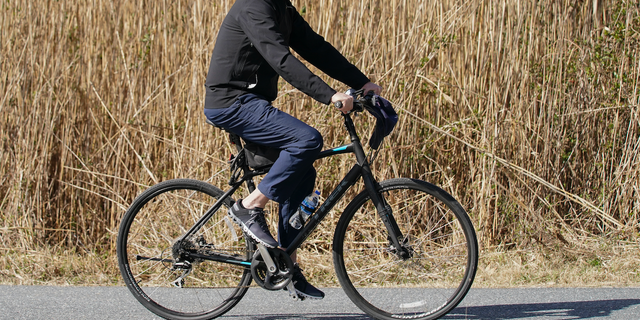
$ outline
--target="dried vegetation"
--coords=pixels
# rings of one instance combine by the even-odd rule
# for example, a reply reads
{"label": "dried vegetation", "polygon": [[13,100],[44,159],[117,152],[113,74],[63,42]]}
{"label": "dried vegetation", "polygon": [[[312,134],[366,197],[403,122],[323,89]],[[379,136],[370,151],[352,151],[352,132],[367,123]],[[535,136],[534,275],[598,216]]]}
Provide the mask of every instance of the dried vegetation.
{"label": "dried vegetation", "polygon": [[[640,134],[640,4],[637,0],[539,1],[297,0],[293,2],[312,26],[387,90],[384,95],[394,102],[401,116],[398,127],[384,146],[375,169],[380,179],[403,175],[437,183],[461,201],[475,223],[483,251],[477,285],[606,284],[629,285],[639,282]],[[148,186],[173,177],[201,179],[224,187],[229,146],[224,134],[204,124],[202,112],[204,90],[203,85],[218,27],[233,0],[122,1],[118,0],[10,1],[0,3],[0,283],[117,283],[118,279],[114,248],[119,219],[133,198]],[[275,105],[317,127],[324,134],[327,147],[341,144],[345,139],[338,114],[284,84]],[[307,247],[307,257],[320,263],[305,269],[332,284],[329,247],[332,231],[328,223]],[[350,166],[348,157],[322,161],[318,186],[326,194]],[[373,122],[363,117],[358,120],[365,137]],[[329,80],[336,88],[347,89]]]}

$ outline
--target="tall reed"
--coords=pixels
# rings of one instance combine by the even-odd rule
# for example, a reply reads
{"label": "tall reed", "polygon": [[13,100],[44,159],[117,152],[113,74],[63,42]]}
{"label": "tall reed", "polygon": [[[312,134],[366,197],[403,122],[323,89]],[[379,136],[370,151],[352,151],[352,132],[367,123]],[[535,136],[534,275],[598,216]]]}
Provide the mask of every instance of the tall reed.
{"label": "tall reed", "polygon": [[[602,237],[631,242],[638,241],[639,147],[640,7],[636,0],[542,1],[297,0],[293,2],[312,27],[385,88],[384,95],[393,102],[401,117],[397,128],[385,144],[376,164],[378,179],[407,176],[428,180],[443,187],[461,202],[474,220],[483,247],[526,248],[535,244],[560,247],[588,246],[588,240]],[[205,76],[219,26],[233,0],[126,1],[110,0],[56,1],[17,1],[0,3],[0,247],[4,250],[40,250],[45,247],[76,248],[80,251],[113,253],[119,219],[133,198],[149,185],[171,178],[195,178],[224,186],[228,174],[225,161],[230,150],[225,134],[205,124],[202,114]],[[346,140],[338,114],[282,83],[276,106],[316,126],[325,136],[325,146],[338,145]],[[319,187],[326,195],[349,166],[347,157],[320,162]],[[365,140],[373,126],[373,119],[364,117],[357,120]],[[318,239],[331,239],[331,223],[320,230]],[[315,250],[330,250],[325,241],[313,242]],[[327,78],[328,83],[343,91],[345,86]]]}

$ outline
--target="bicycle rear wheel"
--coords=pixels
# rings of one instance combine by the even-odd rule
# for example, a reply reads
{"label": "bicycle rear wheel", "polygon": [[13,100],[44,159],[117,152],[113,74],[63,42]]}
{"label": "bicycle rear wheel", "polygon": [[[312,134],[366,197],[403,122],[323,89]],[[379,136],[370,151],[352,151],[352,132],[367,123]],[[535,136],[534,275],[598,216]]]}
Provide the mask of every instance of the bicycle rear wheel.
{"label": "bicycle rear wheel", "polygon": [[[244,296],[251,281],[249,257],[255,251],[252,241],[246,241],[241,230],[227,216],[227,210],[233,203],[230,198],[224,199],[222,207],[192,236],[187,239],[181,238],[213,205],[224,194],[221,190],[209,184],[197,180],[179,179],[163,182],[151,187],[136,198],[122,220],[118,236],[117,249],[120,270],[127,286],[140,303],[160,317],[175,319],[209,319],[222,315],[233,307]],[[236,263],[215,262],[194,256],[209,256],[213,253],[223,255]]]}
{"label": "bicycle rear wheel", "polygon": [[341,285],[352,301],[361,309],[377,319],[437,319],[450,311],[464,298],[474,280],[478,258],[478,250],[475,232],[468,216],[456,200],[439,188],[424,181],[408,179],[393,179],[382,182],[380,191],[391,208],[394,217],[403,235],[401,242],[405,243],[411,255],[405,260],[396,255],[389,239],[387,230],[366,191],[358,195],[345,210],[340,219],[334,235],[334,265]]}

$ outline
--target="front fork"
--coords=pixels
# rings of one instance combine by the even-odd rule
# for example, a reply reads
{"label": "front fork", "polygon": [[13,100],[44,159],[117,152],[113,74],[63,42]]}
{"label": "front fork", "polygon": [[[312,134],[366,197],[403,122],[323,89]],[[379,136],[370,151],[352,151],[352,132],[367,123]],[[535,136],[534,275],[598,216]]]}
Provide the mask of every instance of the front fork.
{"label": "front fork", "polygon": [[379,216],[382,220],[388,232],[388,239],[392,247],[391,251],[397,255],[401,260],[407,260],[412,257],[412,253],[410,249],[407,245],[408,241],[404,237],[393,215],[393,211],[390,205],[386,201],[380,191],[381,189],[379,185],[375,180],[368,164],[364,164],[362,167],[362,175],[365,186],[371,199],[375,206]]}
{"label": "front fork", "polygon": [[373,175],[368,161],[352,120],[348,114],[344,114],[345,126],[350,135],[351,141],[354,147],[354,151],[358,164],[361,168],[361,173],[366,189],[376,208],[378,213],[384,224],[389,234],[388,239],[392,246],[391,251],[395,253],[400,259],[405,260],[411,258],[411,251],[405,244],[406,242],[403,235],[398,226],[393,214],[392,210],[380,192],[380,187]]}

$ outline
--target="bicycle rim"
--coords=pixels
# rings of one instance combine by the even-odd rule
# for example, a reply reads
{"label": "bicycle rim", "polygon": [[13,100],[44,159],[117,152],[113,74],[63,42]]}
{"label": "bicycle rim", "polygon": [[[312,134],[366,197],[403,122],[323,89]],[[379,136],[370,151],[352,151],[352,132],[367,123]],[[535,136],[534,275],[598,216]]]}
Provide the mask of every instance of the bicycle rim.
{"label": "bicycle rim", "polygon": [[[124,216],[119,233],[117,249],[120,269],[126,284],[137,299],[151,311],[164,318],[183,319],[209,319],[222,315],[234,306],[244,295],[251,281],[250,269],[241,266],[220,262],[190,258],[178,258],[175,244],[212,206],[223,195],[222,191],[206,183],[193,180],[182,179],[166,181],[150,188],[137,198]],[[253,244],[245,241],[242,231],[227,217],[227,210],[232,204],[231,199],[225,199],[224,204],[198,232],[182,243],[179,250],[203,254],[220,253],[233,257],[238,261],[246,261],[253,250]],[[180,262],[180,267],[176,268],[176,262]]]}
{"label": "bicycle rim", "polygon": [[388,237],[388,233],[366,191],[357,196],[346,209],[338,224],[334,240],[334,262],[338,278],[346,293],[355,304],[369,314],[379,319],[436,319],[446,314],[462,300],[471,286],[477,266],[478,252],[475,232],[467,215],[458,202],[441,189],[423,181],[407,179],[393,179],[381,183],[381,192],[389,205],[411,253],[411,257],[405,261],[395,254]]}

